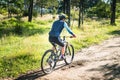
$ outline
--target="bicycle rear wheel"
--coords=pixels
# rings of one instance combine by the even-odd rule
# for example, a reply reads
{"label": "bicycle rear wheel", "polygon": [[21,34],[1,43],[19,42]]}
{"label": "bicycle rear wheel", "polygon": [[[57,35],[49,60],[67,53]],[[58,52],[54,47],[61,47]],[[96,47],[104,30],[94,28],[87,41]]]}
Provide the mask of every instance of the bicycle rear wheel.
{"label": "bicycle rear wheel", "polygon": [[46,74],[51,73],[56,65],[55,56],[54,51],[52,50],[47,50],[44,54],[41,61],[41,67],[42,71]]}
{"label": "bicycle rear wheel", "polygon": [[66,45],[65,56],[65,62],[66,64],[70,64],[72,61],[74,57],[74,48],[70,43],[67,47]]}

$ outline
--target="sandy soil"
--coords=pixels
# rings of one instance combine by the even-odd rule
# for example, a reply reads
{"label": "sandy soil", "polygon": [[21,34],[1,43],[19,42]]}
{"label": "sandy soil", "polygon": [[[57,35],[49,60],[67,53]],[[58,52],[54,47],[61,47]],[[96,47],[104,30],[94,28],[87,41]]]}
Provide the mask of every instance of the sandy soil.
{"label": "sandy soil", "polygon": [[20,76],[20,77],[15,80],[120,80],[120,37],[115,37],[110,39],[109,39],[98,45],[93,45],[88,48],[85,48],[80,51],[75,55],[73,63],[69,65],[65,65],[62,63],[59,65],[57,67],[53,72],[47,75],[44,75],[41,70],[37,71],[29,72],[28,74]]}

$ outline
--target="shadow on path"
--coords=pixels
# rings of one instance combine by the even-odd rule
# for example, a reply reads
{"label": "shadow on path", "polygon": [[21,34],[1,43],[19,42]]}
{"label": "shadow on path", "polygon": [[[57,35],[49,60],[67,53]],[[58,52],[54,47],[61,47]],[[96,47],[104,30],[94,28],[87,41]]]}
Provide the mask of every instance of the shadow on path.
{"label": "shadow on path", "polygon": [[[47,75],[48,74],[44,74],[41,70],[37,71],[30,72],[26,74],[22,75],[15,79],[16,80],[34,80],[38,78],[40,79],[42,77]],[[64,70],[69,69],[75,67],[77,68],[83,66],[84,64],[83,63],[87,62],[83,60],[77,60],[79,61],[74,61],[74,62],[68,65],[64,64],[66,63],[60,62],[59,64],[59,61],[54,70],[55,71],[59,69]]]}
{"label": "shadow on path", "polygon": [[[22,75],[15,79],[16,80],[34,80],[43,76],[47,75],[48,74],[44,74],[41,70],[37,71],[34,71],[24,75]],[[64,64],[59,64],[59,66],[58,64],[54,70],[57,70],[67,65]]]}
{"label": "shadow on path", "polygon": [[115,64],[109,65],[111,64],[108,64],[104,65],[99,67],[101,68],[94,68],[87,71],[99,71],[105,74],[102,76],[106,79],[104,80],[115,80],[113,79],[118,80],[120,79],[120,64]]}

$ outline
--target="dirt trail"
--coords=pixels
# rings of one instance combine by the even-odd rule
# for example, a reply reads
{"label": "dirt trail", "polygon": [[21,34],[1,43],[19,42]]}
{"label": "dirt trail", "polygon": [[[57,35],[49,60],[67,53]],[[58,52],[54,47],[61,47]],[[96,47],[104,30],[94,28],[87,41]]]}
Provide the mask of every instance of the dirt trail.
{"label": "dirt trail", "polygon": [[[30,76],[32,77],[27,76],[26,79],[29,80],[60,80],[120,80],[120,37],[116,37],[105,41],[102,43],[98,45],[94,45],[88,48],[83,49],[75,55],[75,57],[73,63],[69,65],[61,67],[58,69],[57,69],[50,74],[42,76],[40,72],[37,72],[40,74],[38,74],[34,72],[34,75]],[[25,75],[24,78],[22,79],[25,79]],[[63,64],[59,65],[62,66],[62,65]],[[38,76],[35,76],[36,75]]]}

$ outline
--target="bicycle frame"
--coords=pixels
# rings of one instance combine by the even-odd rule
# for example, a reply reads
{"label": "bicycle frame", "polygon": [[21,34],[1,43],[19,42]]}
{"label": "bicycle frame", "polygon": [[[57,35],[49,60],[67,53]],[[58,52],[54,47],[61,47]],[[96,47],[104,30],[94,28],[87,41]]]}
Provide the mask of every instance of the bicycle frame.
{"label": "bicycle frame", "polygon": [[[55,53],[58,53],[58,51],[62,50],[58,48],[57,50],[57,47],[62,47],[58,45],[59,44],[53,43],[54,45],[53,46],[55,50]],[[64,37],[62,39],[63,43],[67,43],[65,46],[69,45],[68,44],[68,42],[66,40],[66,36],[62,36]],[[68,35],[67,37],[69,37]]]}
{"label": "bicycle frame", "polygon": [[[45,52],[42,57],[41,62],[41,68],[42,70],[45,74],[50,73],[53,71],[58,61],[61,61],[61,59],[59,59],[59,57],[61,54],[61,49],[58,47],[60,46],[54,43],[53,48],[54,46],[54,50],[52,49],[53,50],[50,49],[45,51]],[[66,64],[70,64],[72,61],[74,57],[74,47],[66,41],[66,36],[62,36],[64,37],[62,39],[63,43],[67,43],[65,45],[66,50],[65,48],[65,59],[63,59]]]}

